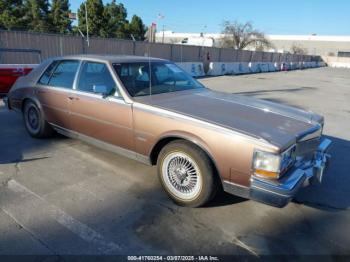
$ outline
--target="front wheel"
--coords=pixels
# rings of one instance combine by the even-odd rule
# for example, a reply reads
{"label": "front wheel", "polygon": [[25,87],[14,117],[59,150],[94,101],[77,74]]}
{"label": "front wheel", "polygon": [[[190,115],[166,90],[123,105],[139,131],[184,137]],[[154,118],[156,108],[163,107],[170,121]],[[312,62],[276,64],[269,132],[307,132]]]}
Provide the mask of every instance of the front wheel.
{"label": "front wheel", "polygon": [[185,141],[175,141],[170,143],[162,149],[158,157],[158,175],[163,187],[172,200],[176,203],[182,206],[195,207],[201,206],[208,202],[214,195],[217,188],[214,169],[213,165],[206,153],[195,145]]}
{"label": "front wheel", "polygon": [[24,106],[23,113],[24,122],[26,129],[31,136],[37,138],[41,138],[48,137],[53,134],[53,130],[49,124],[44,118],[42,113],[34,102],[30,101],[27,101]]}

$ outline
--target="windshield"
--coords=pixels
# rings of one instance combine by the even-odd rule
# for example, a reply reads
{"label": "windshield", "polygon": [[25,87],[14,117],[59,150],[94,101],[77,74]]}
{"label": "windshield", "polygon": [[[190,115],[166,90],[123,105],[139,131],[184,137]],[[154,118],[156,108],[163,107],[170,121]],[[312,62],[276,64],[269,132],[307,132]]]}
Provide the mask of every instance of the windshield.
{"label": "windshield", "polygon": [[192,89],[205,88],[200,83],[174,64],[169,62],[134,62],[130,63],[120,63],[112,64],[118,76],[129,93],[133,97],[158,94]]}

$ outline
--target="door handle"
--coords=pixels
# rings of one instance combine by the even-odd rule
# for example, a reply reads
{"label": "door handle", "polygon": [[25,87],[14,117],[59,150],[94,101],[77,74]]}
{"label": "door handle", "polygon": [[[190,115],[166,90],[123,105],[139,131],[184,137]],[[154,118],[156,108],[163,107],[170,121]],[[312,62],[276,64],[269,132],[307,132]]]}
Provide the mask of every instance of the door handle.
{"label": "door handle", "polygon": [[79,100],[79,98],[77,97],[69,96],[68,99],[71,100]]}

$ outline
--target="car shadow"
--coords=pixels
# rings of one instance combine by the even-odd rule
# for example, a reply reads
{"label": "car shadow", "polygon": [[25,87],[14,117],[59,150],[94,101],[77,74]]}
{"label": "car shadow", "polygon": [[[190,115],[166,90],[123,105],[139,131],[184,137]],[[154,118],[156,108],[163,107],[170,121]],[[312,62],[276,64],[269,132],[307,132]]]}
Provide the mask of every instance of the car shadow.
{"label": "car shadow", "polygon": [[0,165],[15,164],[40,160],[50,158],[50,147],[54,144],[66,138],[55,133],[52,138],[42,139],[35,139],[30,137],[24,126],[21,114],[12,111],[4,110],[4,106],[0,105],[0,126],[0,134],[1,138],[0,143]]}
{"label": "car shadow", "polygon": [[215,207],[224,206],[233,205],[246,201],[248,201],[249,200],[238,196],[233,195],[226,192],[221,189],[220,189],[212,200],[203,206],[205,208]]}
{"label": "car shadow", "polygon": [[295,201],[299,203],[321,209],[330,210],[342,210],[350,208],[350,177],[348,173],[350,158],[350,141],[335,137],[329,136],[324,136],[327,138],[333,141],[333,142],[329,151],[331,158],[330,165],[321,183],[315,183],[308,187],[302,188],[295,198]]}

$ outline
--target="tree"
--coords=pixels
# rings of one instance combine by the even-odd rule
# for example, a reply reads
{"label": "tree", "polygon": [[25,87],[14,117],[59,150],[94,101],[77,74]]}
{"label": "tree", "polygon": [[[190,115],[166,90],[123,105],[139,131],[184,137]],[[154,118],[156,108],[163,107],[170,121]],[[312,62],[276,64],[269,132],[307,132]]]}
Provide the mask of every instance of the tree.
{"label": "tree", "polygon": [[129,23],[128,22],[126,18],[127,16],[127,11],[122,3],[118,4],[117,4],[115,0],[111,1],[113,2],[107,4],[104,9],[104,17],[106,22],[107,20],[106,29],[108,38],[109,37],[117,37],[121,35],[124,36],[125,25]]}
{"label": "tree", "polygon": [[67,0],[53,0],[52,2],[52,6],[50,12],[50,25],[51,23],[50,31],[52,32],[59,33],[63,33],[72,32],[71,21],[69,18],[70,9],[69,8],[69,1]]}
{"label": "tree", "polygon": [[129,39],[133,37],[137,40],[144,40],[145,36],[146,28],[139,16],[135,15],[132,18],[130,24],[127,18],[127,11],[123,4],[118,3],[114,0],[104,6],[103,0],[87,0],[81,4],[78,10],[78,25],[73,27],[69,18],[70,8],[69,0],[0,0],[0,29],[4,29],[8,30],[15,29],[24,29],[39,32],[68,33],[79,34],[79,30],[86,35],[87,31],[86,21],[85,2],[87,9],[87,16],[89,35],[103,37],[115,37]]}
{"label": "tree", "polygon": [[[107,32],[107,21],[105,20],[104,13],[104,6],[102,0],[88,0],[86,1],[87,11],[87,17],[88,23],[89,35],[94,36],[106,37],[108,35]],[[85,5],[86,4],[82,3],[78,11],[78,26],[81,31],[86,34],[86,28],[85,9]]]}
{"label": "tree", "polygon": [[298,45],[295,43],[293,43],[290,49],[290,50],[292,54],[303,55],[307,55],[307,50],[300,45]]}
{"label": "tree", "polygon": [[222,40],[222,47],[228,47],[242,50],[248,47],[253,47],[257,49],[262,49],[267,48],[272,46],[272,45],[262,32],[254,28],[251,22],[241,23],[236,21],[232,22],[228,21],[224,21],[222,25],[222,32],[224,36]]}
{"label": "tree", "polygon": [[142,20],[139,16],[135,15],[132,18],[128,29],[130,36],[133,35],[133,37],[137,40],[143,41],[145,38],[146,28]]}
{"label": "tree", "polygon": [[13,1],[5,0],[0,0],[0,10],[2,10],[0,13],[0,29],[4,29],[8,30],[15,29],[26,29],[26,25],[23,19],[24,15],[24,10],[22,0],[11,0]]}
{"label": "tree", "polygon": [[30,31],[43,32],[48,32],[49,30],[48,15],[49,17],[49,4],[48,0],[25,0],[23,5],[24,7],[24,15],[23,19],[27,26],[27,27]]}

